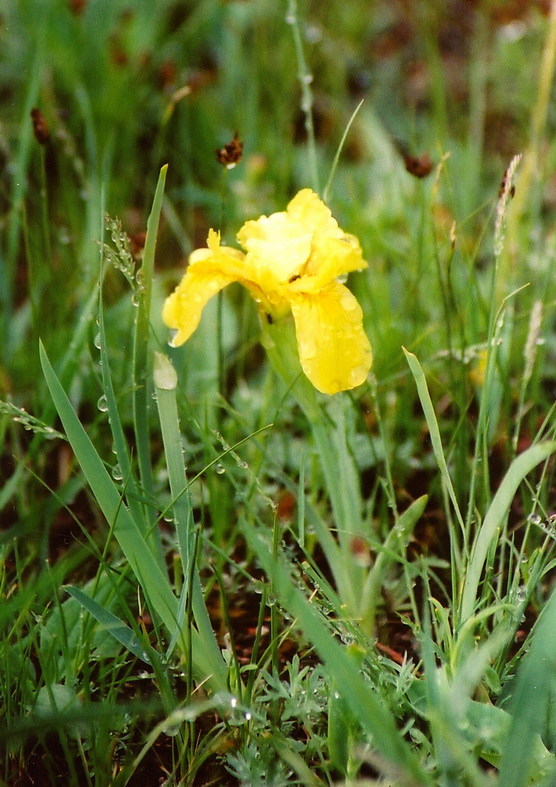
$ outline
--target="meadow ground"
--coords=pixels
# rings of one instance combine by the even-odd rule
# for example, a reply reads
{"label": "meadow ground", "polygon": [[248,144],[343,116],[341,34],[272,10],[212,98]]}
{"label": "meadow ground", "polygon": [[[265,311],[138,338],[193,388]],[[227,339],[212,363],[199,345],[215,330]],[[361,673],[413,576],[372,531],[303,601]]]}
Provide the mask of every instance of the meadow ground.
{"label": "meadow ground", "polygon": [[[491,0],[156,0],[0,0],[0,426],[3,449],[0,459],[0,783],[8,785],[406,785],[546,787],[556,784],[556,600],[551,596],[556,556],[554,263],[556,2]],[[179,297],[167,302],[195,253]]]}

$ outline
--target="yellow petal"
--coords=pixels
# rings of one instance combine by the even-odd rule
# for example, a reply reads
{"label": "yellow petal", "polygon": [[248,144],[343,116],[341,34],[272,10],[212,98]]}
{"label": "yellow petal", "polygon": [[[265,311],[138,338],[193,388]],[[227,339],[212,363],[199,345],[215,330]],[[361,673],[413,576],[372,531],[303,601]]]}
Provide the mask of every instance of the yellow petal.
{"label": "yellow petal", "polygon": [[361,270],[367,267],[367,263],[362,256],[362,251],[358,241],[354,236],[344,235],[339,238],[323,238],[319,236],[314,237],[313,248],[304,275],[290,283],[291,290],[302,292],[315,293],[335,280],[336,278],[355,270]]}
{"label": "yellow petal", "polygon": [[198,326],[203,309],[208,301],[225,286],[241,278],[244,255],[240,251],[219,245],[219,236],[211,230],[208,241],[209,248],[196,250],[191,254],[188,269],[173,293],[165,300],[162,316],[164,322],[168,327],[176,332],[170,343],[174,346],[179,346],[187,340]]}
{"label": "yellow petal", "polygon": [[280,212],[267,216],[262,216],[257,220],[252,220],[245,223],[238,233],[237,237],[239,242],[248,253],[246,260],[247,276],[259,284],[267,292],[287,283],[291,278],[300,274],[309,257],[311,250],[312,234],[306,227],[299,223],[291,221],[286,212]]}
{"label": "yellow petal", "polygon": [[339,391],[352,389],[364,382],[372,364],[372,353],[370,343],[363,329],[361,308],[354,295],[342,284],[334,282],[316,294],[301,293],[292,298],[291,305],[296,327],[299,356],[304,373],[318,390],[327,394],[333,394]]}
{"label": "yellow petal", "polygon": [[322,201],[315,192],[308,188],[300,191],[290,202],[287,207],[287,213],[290,220],[305,227],[310,233],[331,237],[341,237],[343,234],[336,221],[333,217],[330,210]]}

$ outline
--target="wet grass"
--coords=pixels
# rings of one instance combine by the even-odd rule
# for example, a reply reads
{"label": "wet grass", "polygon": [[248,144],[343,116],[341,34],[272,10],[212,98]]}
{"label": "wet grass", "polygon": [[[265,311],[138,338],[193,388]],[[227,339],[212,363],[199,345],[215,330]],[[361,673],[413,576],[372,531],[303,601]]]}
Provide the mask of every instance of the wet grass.
{"label": "wet grass", "polygon": [[[22,1],[0,5],[2,120],[0,125],[1,431],[0,782],[10,785],[240,784],[547,785],[556,778],[552,658],[556,611],[551,593],[554,569],[554,408],[553,75],[556,46],[556,11],[549,4],[340,2],[104,2]],[[342,228],[359,238],[369,267],[348,279],[361,305],[375,360],[367,382],[347,394],[321,395],[278,378],[261,345],[257,307],[244,289],[233,284],[207,306],[199,328],[183,348],[169,348],[161,303],[182,276],[189,252],[204,245],[211,226],[232,246],[243,222],[284,208],[298,189],[320,189]],[[236,131],[244,154],[233,169],[218,162],[230,152]]]}

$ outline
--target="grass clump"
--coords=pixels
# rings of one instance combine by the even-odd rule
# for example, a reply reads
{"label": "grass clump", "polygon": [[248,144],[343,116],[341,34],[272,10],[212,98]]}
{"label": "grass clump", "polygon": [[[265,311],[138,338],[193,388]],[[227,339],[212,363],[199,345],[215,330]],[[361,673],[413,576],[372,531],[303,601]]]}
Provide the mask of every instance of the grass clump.
{"label": "grass clump", "polygon": [[[552,201],[552,96],[556,34],[556,4],[417,3],[188,2],[138,3],[54,0],[39,10],[24,0],[2,8],[3,65],[0,74],[6,109],[0,128],[2,170],[0,424],[4,448],[1,460],[0,605],[0,782],[10,785],[331,784],[549,786],[556,778],[552,653],[555,626],[554,387]],[[199,326],[184,347],[172,348],[161,316],[165,298],[180,279],[189,253],[204,246],[210,227],[246,266],[234,236],[245,223],[283,211],[293,195],[308,187],[321,192],[341,227],[359,240],[367,266],[348,277],[375,354],[364,384],[333,395],[319,393],[301,371],[294,337],[275,318],[259,320],[256,302],[235,282],[207,304]],[[296,274],[287,282],[296,305]]]}

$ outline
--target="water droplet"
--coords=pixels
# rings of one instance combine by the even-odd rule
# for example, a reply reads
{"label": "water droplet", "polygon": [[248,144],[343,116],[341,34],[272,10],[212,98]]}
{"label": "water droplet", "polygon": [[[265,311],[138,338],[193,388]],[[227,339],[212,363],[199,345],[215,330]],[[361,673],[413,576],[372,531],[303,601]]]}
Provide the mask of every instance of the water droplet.
{"label": "water droplet", "polygon": [[285,18],[285,20],[286,24],[290,25],[294,25],[296,22],[296,20],[295,15],[291,14],[288,14]]}
{"label": "water droplet", "polygon": [[114,480],[119,481],[123,480],[123,474],[121,470],[121,468],[119,464],[115,464],[112,469],[111,473]]}
{"label": "water droplet", "polygon": [[301,80],[304,84],[309,85],[312,83],[314,78],[312,74],[305,74],[302,78],[302,80]]}
{"label": "water droplet", "polygon": [[223,475],[225,472],[226,471],[224,466],[220,463],[217,463],[215,467],[215,472],[220,475]]}
{"label": "water droplet", "polygon": [[540,525],[542,521],[542,519],[540,515],[536,513],[532,513],[527,517],[527,521],[532,524],[536,525]]}
{"label": "water droplet", "polygon": [[243,469],[248,469],[249,466],[247,462],[246,461],[242,461],[240,464],[240,467]]}
{"label": "water droplet", "polygon": [[101,335],[100,332],[95,335],[94,340],[94,345],[99,351],[102,347],[101,339]]}
{"label": "water droplet", "polygon": [[106,396],[104,394],[99,397],[99,398],[97,402],[97,407],[99,411],[103,412],[107,412],[108,410],[108,405]]}
{"label": "water droplet", "polygon": [[137,291],[135,291],[132,296],[131,300],[133,306],[137,307],[139,306],[141,294]]}
{"label": "water droplet", "polygon": [[312,338],[308,338],[300,341],[299,346],[300,354],[303,359],[310,359],[315,357],[316,353],[316,341]]}

